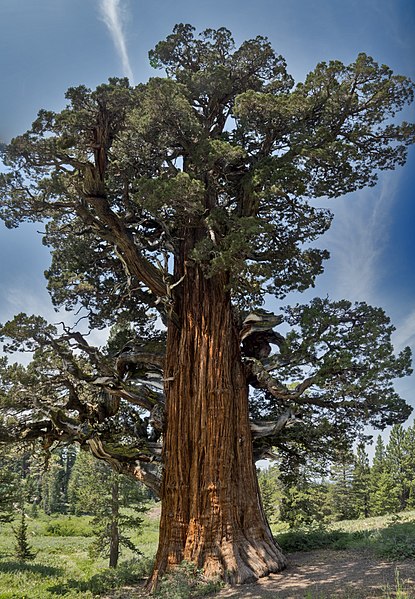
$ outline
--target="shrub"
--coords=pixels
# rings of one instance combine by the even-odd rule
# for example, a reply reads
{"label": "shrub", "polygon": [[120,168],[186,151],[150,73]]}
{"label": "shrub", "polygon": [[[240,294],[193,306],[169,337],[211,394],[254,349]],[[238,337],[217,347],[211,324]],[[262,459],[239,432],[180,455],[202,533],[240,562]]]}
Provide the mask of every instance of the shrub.
{"label": "shrub", "polygon": [[315,528],[311,527],[294,530],[291,530],[285,533],[280,534],[277,539],[278,543],[284,551],[290,552],[299,551],[309,551],[314,549],[318,549],[330,547],[334,549],[342,549],[346,548],[350,534],[337,530],[330,531],[322,527]]}
{"label": "shrub", "polygon": [[195,568],[194,564],[183,561],[179,566],[162,578],[157,589],[156,596],[160,599],[188,599],[206,596],[221,589],[222,583],[218,580],[206,580],[201,571]]}
{"label": "shrub", "polygon": [[148,577],[152,567],[153,560],[148,558],[132,559],[120,563],[117,568],[107,568],[92,577],[85,586],[85,590],[89,590],[95,594],[101,594],[107,591],[121,586],[137,584],[142,579]]}
{"label": "shrub", "polygon": [[415,558],[415,522],[410,522],[408,523],[398,523],[389,525],[388,527],[381,531],[380,537],[376,547],[376,552],[379,556],[395,560],[400,560],[408,558],[412,559]]}
{"label": "shrub", "polygon": [[87,522],[83,521],[78,518],[69,517],[56,518],[48,523],[45,528],[45,536],[68,537],[76,536],[89,537],[93,535],[93,531],[91,525]]}

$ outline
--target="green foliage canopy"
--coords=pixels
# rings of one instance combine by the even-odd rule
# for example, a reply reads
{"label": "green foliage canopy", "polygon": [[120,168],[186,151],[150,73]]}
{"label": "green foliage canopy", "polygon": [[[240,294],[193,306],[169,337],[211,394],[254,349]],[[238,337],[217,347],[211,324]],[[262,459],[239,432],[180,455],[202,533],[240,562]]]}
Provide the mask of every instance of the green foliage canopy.
{"label": "green foliage canopy", "polygon": [[[101,350],[89,344],[84,336],[64,324],[60,331],[39,318],[20,315],[0,329],[8,350],[32,350],[34,358],[27,368],[1,363],[1,395],[7,426],[1,427],[1,440],[41,438],[46,448],[56,441],[78,440],[121,471],[137,472],[137,464],[149,464],[145,476],[155,489],[153,462],[159,461],[163,402],[161,387],[164,338],[153,327],[159,314],[165,322],[175,323],[173,304],[181,298],[181,277],[171,265],[179,255],[184,264],[198,266],[207,278],[225,275],[240,327],[249,310],[258,309],[268,292],[281,299],[292,290],[304,290],[312,285],[329,253],[312,245],[330,227],[331,213],[312,204],[313,198],[332,198],[376,183],[379,171],[404,164],[408,145],[414,142],[414,125],[394,122],[395,114],[413,100],[414,83],[362,53],[348,66],[336,61],[318,64],[302,83],[294,84],[283,60],[260,35],[237,48],[228,29],[207,30],[197,37],[192,26],[181,24],[149,53],[152,66],[165,69],[167,77],[155,77],[133,88],[126,79],[114,79],[92,91],[83,85],[67,91],[68,106],[58,113],[42,109],[30,130],[12,141],[2,155],[9,171],[0,175],[0,215],[9,228],[26,221],[45,223],[44,243],[52,249],[52,263],[46,274],[53,304],[84,312],[90,327],[118,326],[135,330],[130,348],[115,344]],[[254,441],[258,458],[276,445],[292,459],[350,442],[365,422],[381,427],[405,419],[411,410],[393,389],[392,379],[410,374],[409,349],[394,357],[390,336],[393,329],[383,311],[361,304],[316,300],[309,305],[288,308],[283,316],[292,329],[285,339],[274,332],[270,338],[279,351],[271,357],[245,354],[247,377],[255,390],[251,408],[254,419],[274,418],[265,428],[255,424]],[[289,414],[297,416],[297,427],[282,427]],[[151,384],[145,379],[147,370],[152,372]],[[142,409],[151,413],[146,422]]]}

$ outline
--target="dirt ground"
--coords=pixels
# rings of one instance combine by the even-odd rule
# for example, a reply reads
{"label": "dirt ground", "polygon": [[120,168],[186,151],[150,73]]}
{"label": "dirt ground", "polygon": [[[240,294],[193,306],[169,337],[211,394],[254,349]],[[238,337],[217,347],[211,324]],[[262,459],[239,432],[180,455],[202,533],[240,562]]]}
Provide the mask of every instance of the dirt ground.
{"label": "dirt ground", "polygon": [[289,556],[289,567],[283,572],[260,580],[254,584],[222,591],[216,596],[229,599],[302,599],[308,597],[315,599],[332,599],[344,597],[348,599],[377,599],[386,595],[386,591],[392,592],[396,585],[396,573],[398,569],[400,584],[407,590],[412,589],[410,596],[415,598],[415,560],[407,560],[398,563],[375,559],[359,552],[345,551],[320,550],[310,552],[294,553]]}
{"label": "dirt ground", "polygon": [[[252,584],[224,589],[211,597],[226,599],[375,599],[386,597],[395,597],[396,577],[398,573],[401,588],[406,589],[408,599],[415,599],[415,560],[407,560],[400,562],[392,562],[375,558],[360,552],[324,550],[296,553],[289,555],[289,566],[284,572],[270,576]],[[130,588],[120,590],[112,595],[108,595],[103,599],[135,599],[149,597],[140,588]]]}

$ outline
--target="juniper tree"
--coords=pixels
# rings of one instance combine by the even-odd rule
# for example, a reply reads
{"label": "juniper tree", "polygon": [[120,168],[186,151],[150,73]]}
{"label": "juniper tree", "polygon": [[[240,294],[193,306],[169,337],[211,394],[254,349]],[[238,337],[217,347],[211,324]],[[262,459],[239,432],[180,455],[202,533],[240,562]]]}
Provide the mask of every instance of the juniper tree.
{"label": "juniper tree", "polygon": [[[270,534],[260,503],[254,460],[272,453],[274,446],[286,459],[282,468],[297,467],[309,452],[328,455],[340,446],[347,448],[365,423],[381,427],[404,420],[411,410],[393,389],[392,379],[410,373],[409,349],[394,357],[390,337],[393,327],[381,309],[345,301],[314,300],[310,305],[290,307],[277,316],[262,310],[266,294],[282,299],[291,291],[308,289],[322,269],[328,252],[314,247],[315,240],[330,227],[330,211],[313,206],[313,198],[332,198],[375,184],[379,172],[405,163],[407,145],[414,141],[414,126],[394,123],[395,114],[413,99],[413,84],[363,53],[349,66],[337,61],[319,63],[303,82],[295,85],[284,61],[261,36],[236,47],[228,29],[207,30],[198,37],[190,25],[180,25],[150,52],[151,64],[167,73],[132,88],[125,79],[114,79],[92,91],[81,85],[67,92],[68,107],[58,113],[42,109],[31,130],[10,142],[3,160],[10,170],[1,177],[1,215],[9,228],[24,221],[45,222],[44,243],[52,249],[52,263],[46,274],[54,305],[83,311],[91,329],[114,325],[134,331],[128,343],[102,350],[92,346],[78,330],[50,325],[39,318],[20,315],[1,329],[8,349],[33,351],[33,360],[27,367],[2,365],[2,400],[14,425],[0,430],[2,440],[41,438],[46,450],[58,441],[78,442],[119,471],[133,475],[162,496],[162,510],[159,547],[152,580],[184,559],[196,563],[209,577],[218,575],[231,582],[243,582],[283,569],[286,560]],[[285,336],[274,328],[284,321],[293,330]],[[166,333],[154,328],[154,320],[165,323]]]}

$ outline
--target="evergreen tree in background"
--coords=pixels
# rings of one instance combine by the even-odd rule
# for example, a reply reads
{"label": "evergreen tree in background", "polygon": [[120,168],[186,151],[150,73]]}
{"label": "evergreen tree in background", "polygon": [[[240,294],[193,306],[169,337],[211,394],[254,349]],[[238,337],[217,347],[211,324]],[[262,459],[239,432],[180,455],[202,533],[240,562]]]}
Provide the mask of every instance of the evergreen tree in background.
{"label": "evergreen tree in background", "polygon": [[0,453],[0,523],[10,522],[15,517],[15,510],[19,500],[19,479],[18,475],[14,470],[12,460],[4,455]]}
{"label": "evergreen tree in background", "polygon": [[407,436],[403,427],[397,424],[392,427],[385,455],[385,467],[393,482],[392,492],[394,511],[403,511],[407,506],[410,488],[408,479],[410,474],[407,469],[407,463],[406,456],[408,448],[407,445]]}
{"label": "evergreen tree in background", "polygon": [[74,463],[76,458],[77,452],[75,447],[67,446],[55,449],[48,460],[47,468],[42,477],[41,490],[41,504],[46,514],[61,513],[66,513],[68,510],[68,487],[72,469]]}
{"label": "evergreen tree in background", "polygon": [[[126,533],[126,529],[133,529],[138,532],[142,522],[140,515],[145,509],[144,502],[148,497],[148,493],[132,481],[114,472],[105,463],[97,463],[93,457],[82,451],[77,457],[72,471],[69,483],[69,498],[71,511],[77,514],[91,514],[94,533],[96,538],[91,549],[94,555],[101,554],[109,558],[109,566],[116,568],[122,545],[139,554],[137,547]],[[124,510],[128,504],[128,511]]]}
{"label": "evergreen tree in background", "polygon": [[370,513],[370,471],[369,458],[364,443],[359,443],[354,460],[354,464],[352,476],[352,490],[353,506],[352,510],[354,517],[363,518],[369,517]]}
{"label": "evergreen tree in background", "polygon": [[34,559],[35,554],[28,541],[26,514],[25,508],[30,492],[30,488],[28,482],[28,469],[27,471],[28,460],[25,453],[20,461],[20,465],[23,466],[18,488],[18,503],[16,506],[16,511],[18,515],[12,527],[16,542],[14,549],[14,555],[20,560],[24,561]]}
{"label": "evergreen tree in background", "polygon": [[331,473],[330,484],[328,490],[327,502],[331,513],[334,520],[344,520],[353,519],[356,513],[353,492],[353,457],[349,454],[342,454],[337,461],[332,464],[331,469]]}
{"label": "evergreen tree in background", "polygon": [[327,506],[327,486],[319,479],[312,465],[307,467],[303,466],[299,467],[296,473],[291,473],[290,477],[284,481],[284,490],[280,509],[281,519],[289,524],[291,528],[296,528],[300,526],[320,523],[325,521],[330,512]]}
{"label": "evergreen tree in background", "polygon": [[27,524],[26,519],[25,506],[24,501],[20,501],[20,516],[17,522],[13,527],[13,531],[15,536],[16,542],[14,550],[14,554],[19,560],[24,561],[30,560],[34,559],[35,555],[33,550],[28,541],[27,534]]}
{"label": "evergreen tree in background", "polygon": [[392,483],[390,475],[386,468],[385,455],[385,446],[381,435],[378,435],[376,443],[372,466],[370,474],[370,511],[371,515],[382,515],[388,512],[391,508],[390,502],[391,498]]}
{"label": "evergreen tree in background", "polygon": [[409,492],[407,506],[410,509],[415,509],[415,422],[412,427],[407,427],[405,443],[406,450],[404,459],[405,463],[404,467],[405,469],[407,480],[407,485]]}
{"label": "evergreen tree in background", "polygon": [[269,523],[272,525],[279,520],[281,516],[280,512],[280,508],[283,495],[283,487],[280,478],[280,473],[277,465],[273,464],[266,469],[258,471],[258,481],[261,494],[262,504]]}

